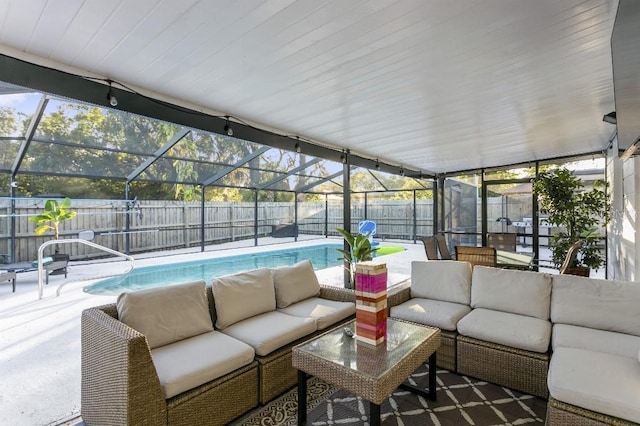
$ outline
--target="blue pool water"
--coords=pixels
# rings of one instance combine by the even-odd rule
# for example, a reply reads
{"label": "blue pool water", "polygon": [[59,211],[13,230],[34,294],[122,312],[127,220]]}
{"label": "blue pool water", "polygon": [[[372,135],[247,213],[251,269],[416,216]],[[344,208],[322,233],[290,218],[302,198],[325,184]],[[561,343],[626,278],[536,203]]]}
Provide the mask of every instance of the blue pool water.
{"label": "blue pool water", "polygon": [[341,265],[342,261],[337,259],[342,255],[336,250],[343,247],[339,243],[322,245],[231,256],[213,259],[200,260],[136,268],[127,275],[105,279],[83,288],[85,292],[92,294],[118,294],[122,292],[181,283],[202,279],[209,283],[214,277],[265,267],[271,268],[281,266],[290,265],[309,258],[315,270]]}

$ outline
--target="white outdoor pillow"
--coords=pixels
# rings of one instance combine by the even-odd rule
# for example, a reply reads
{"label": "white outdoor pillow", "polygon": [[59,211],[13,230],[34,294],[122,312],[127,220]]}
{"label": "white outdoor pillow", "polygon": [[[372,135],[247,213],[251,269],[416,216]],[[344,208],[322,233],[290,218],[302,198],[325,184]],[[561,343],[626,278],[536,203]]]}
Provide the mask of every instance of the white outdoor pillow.
{"label": "white outdoor pillow", "polygon": [[548,320],[550,315],[551,293],[552,288],[550,275],[537,272],[504,269],[482,266],[475,266],[473,272],[471,294],[471,307],[495,310],[534,317],[544,320]]}
{"label": "white outdoor pillow", "polygon": [[285,266],[276,268],[272,270],[275,289],[276,301],[277,308],[281,309],[285,308],[294,303],[320,295],[320,285],[314,271],[310,260],[305,260],[290,266]]}
{"label": "white outdoor pillow", "polygon": [[551,319],[553,323],[563,323],[640,336],[640,310],[637,305],[640,298],[640,285],[636,282],[590,278],[568,275],[553,275],[553,295],[551,307]]}
{"label": "white outdoor pillow", "polygon": [[117,299],[117,308],[119,320],[146,336],[149,345],[151,349],[214,330],[209,310],[204,280],[194,282],[120,294]]}
{"label": "white outdoor pillow", "polygon": [[413,261],[411,264],[411,297],[437,300],[468,305],[470,304],[471,296],[471,268],[470,263],[445,260],[439,260],[437,261]]}
{"label": "white outdoor pillow", "polygon": [[212,291],[214,298],[217,317],[216,328],[223,329],[242,320],[276,309],[275,292],[271,270],[267,268],[262,268],[255,270],[214,278],[212,282]]}

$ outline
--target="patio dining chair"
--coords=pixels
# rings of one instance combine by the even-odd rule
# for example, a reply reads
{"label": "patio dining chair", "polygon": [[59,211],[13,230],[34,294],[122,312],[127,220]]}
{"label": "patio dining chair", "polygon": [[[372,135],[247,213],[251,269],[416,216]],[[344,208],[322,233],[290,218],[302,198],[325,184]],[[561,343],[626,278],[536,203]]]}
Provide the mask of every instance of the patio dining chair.
{"label": "patio dining chair", "polygon": [[426,236],[419,238],[424,245],[425,250],[426,254],[428,260],[440,260],[438,254],[437,241],[435,236]]}
{"label": "patio dining chair", "polygon": [[496,249],[492,247],[483,247],[461,246],[455,246],[456,260],[461,261],[466,261],[471,263],[472,267],[476,265],[489,266],[495,267],[497,263],[496,256]]}
{"label": "patio dining chair", "polygon": [[517,240],[517,233],[487,233],[487,246],[492,247],[498,250],[504,250],[509,251],[516,252]]}
{"label": "patio dining chair", "polygon": [[437,233],[435,237],[437,242],[438,248],[438,250],[440,254],[440,259],[445,260],[452,260],[452,256],[448,248],[448,247],[445,235],[441,233]]}
{"label": "patio dining chair", "polygon": [[577,258],[578,252],[580,248],[584,245],[584,240],[578,240],[571,246],[567,252],[566,256],[559,270],[559,274],[569,274]]}

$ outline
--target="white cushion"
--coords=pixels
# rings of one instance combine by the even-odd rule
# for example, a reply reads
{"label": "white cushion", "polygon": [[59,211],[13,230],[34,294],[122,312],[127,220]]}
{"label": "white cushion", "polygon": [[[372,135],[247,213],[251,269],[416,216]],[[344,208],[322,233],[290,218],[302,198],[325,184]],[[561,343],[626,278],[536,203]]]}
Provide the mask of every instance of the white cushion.
{"label": "white cushion", "polygon": [[438,300],[469,305],[471,292],[471,265],[467,262],[460,262],[445,260],[439,260],[437,261],[413,261],[411,265],[411,297]]}
{"label": "white cushion", "polygon": [[355,303],[351,302],[345,302],[329,300],[317,297],[312,297],[289,306],[283,309],[277,311],[290,315],[303,318],[310,318],[316,321],[317,329],[322,330],[338,322],[351,316],[355,315]]}
{"label": "white cushion", "polygon": [[560,401],[590,410],[638,423],[640,422],[640,365],[636,360],[605,353],[573,348],[560,348],[552,355],[548,376],[548,385],[551,396]]}
{"label": "white cushion", "polygon": [[408,301],[391,308],[390,313],[391,317],[419,323],[449,331],[455,331],[459,320],[472,310],[468,305],[428,299],[417,298],[413,298]]}
{"label": "white cushion", "polygon": [[271,270],[267,268],[260,269],[214,278],[212,282],[212,287],[217,317],[216,328],[223,329],[235,323],[265,312],[276,310],[275,293]]}
{"label": "white cushion", "polygon": [[289,315],[277,311],[273,311],[257,316],[253,317],[221,330],[222,332],[248,344],[253,347],[257,355],[263,356],[267,355],[275,350],[310,334],[316,331],[316,323],[314,319],[297,317]]}
{"label": "white cushion", "polygon": [[320,285],[310,260],[305,260],[290,266],[284,266],[276,268],[272,270],[276,297],[276,304],[277,308],[285,308],[292,304],[320,294]]}
{"label": "white cushion", "polygon": [[474,309],[457,323],[458,332],[462,335],[507,346],[535,352],[544,353],[548,350],[551,337],[551,322],[532,317],[479,308],[481,309]]}
{"label": "white cushion", "polygon": [[223,376],[252,362],[254,358],[254,350],[250,346],[217,331],[212,331],[154,349],[150,352],[166,399]]}
{"label": "white cushion", "polygon": [[640,348],[640,337],[626,334],[564,324],[554,324],[552,332],[552,348],[567,347],[603,352],[634,359],[637,355]]}
{"label": "white cushion", "polygon": [[551,318],[554,323],[563,323],[604,330],[613,331],[640,336],[640,283],[589,278],[567,275],[555,275],[553,279],[553,297],[551,311]]}
{"label": "white cushion", "polygon": [[150,348],[155,348],[213,330],[212,322],[207,299],[204,280],[190,283],[155,288],[120,294],[117,299],[117,308],[119,320],[146,336]]}
{"label": "white cushion", "polygon": [[535,272],[504,269],[481,266],[476,266],[473,271],[471,294],[471,307],[476,308],[484,308],[530,316],[545,320],[549,319],[551,292],[551,277],[547,274]]}

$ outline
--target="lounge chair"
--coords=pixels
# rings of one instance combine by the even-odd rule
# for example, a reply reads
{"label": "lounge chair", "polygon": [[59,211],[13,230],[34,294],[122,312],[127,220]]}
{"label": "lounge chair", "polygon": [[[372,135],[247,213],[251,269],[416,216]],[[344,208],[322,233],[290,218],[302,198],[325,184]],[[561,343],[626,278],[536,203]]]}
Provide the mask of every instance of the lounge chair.
{"label": "lounge chair", "polygon": [[378,242],[373,241],[373,237],[377,234],[377,226],[376,222],[369,220],[364,220],[359,223],[358,228],[358,232],[361,234],[368,235],[372,248],[380,244]]}

